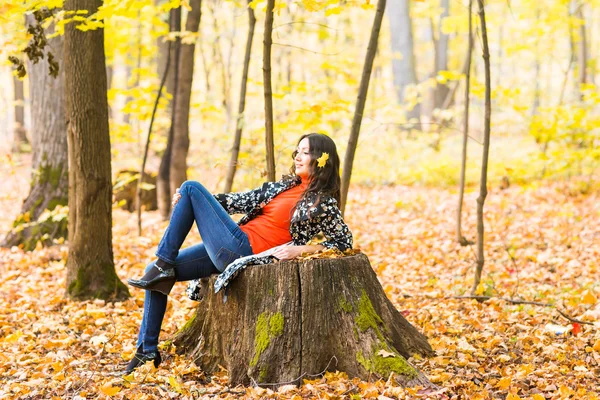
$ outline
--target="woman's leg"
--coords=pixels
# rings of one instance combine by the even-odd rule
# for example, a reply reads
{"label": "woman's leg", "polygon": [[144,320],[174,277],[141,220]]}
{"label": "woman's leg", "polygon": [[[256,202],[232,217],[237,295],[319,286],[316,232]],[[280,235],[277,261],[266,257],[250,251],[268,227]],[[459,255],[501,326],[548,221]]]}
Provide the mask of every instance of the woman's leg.
{"label": "woman's leg", "polygon": [[[146,353],[156,352],[162,323],[166,309],[168,296],[157,291],[146,290],[145,293],[143,317],[138,337],[137,346],[139,352]],[[175,268],[178,281],[184,281],[203,278],[219,272],[210,259],[203,243],[189,247],[181,251],[175,261]],[[154,261],[145,268],[147,273],[154,265]]]}
{"label": "woman's leg", "polygon": [[128,283],[133,286],[144,289],[158,290],[165,294],[169,293],[176,279],[174,269],[180,248],[195,221],[203,240],[208,256],[219,271],[223,271],[228,264],[239,257],[252,254],[252,250],[247,236],[231,218],[225,210],[207,189],[199,183],[194,181],[185,181],[180,188],[181,197],[173,210],[170,222],[159,244],[156,254],[159,259],[155,264],[155,268],[151,268],[141,279],[129,279]]}
{"label": "woman's leg", "polygon": [[223,271],[226,266],[235,259],[241,256],[250,255],[252,251],[247,236],[208,190],[198,182],[192,181],[185,181],[180,188],[181,197],[174,208],[170,223],[158,247],[156,254],[158,258],[170,264],[174,264],[182,244],[195,221],[208,255],[218,270]]}

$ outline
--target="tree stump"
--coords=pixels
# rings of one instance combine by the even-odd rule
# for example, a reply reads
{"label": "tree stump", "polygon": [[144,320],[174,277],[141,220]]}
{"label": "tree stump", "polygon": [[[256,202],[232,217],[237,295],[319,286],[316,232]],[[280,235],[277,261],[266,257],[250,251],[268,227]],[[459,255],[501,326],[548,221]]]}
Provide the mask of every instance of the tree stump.
{"label": "tree stump", "polygon": [[425,336],[416,330],[395,308],[386,296],[366,256],[359,254],[354,256],[334,259],[314,259],[302,261],[290,261],[249,267],[230,283],[228,289],[215,294],[213,287],[215,276],[203,282],[205,295],[192,319],[179,332],[173,341],[179,353],[188,353],[207,374],[219,371],[219,365],[227,368],[231,385],[254,383],[271,387],[286,384],[301,384],[303,377],[337,370],[365,380],[372,376],[387,379],[393,371],[398,383],[407,386],[418,384],[430,385],[426,377],[405,360],[413,354],[431,357],[434,353]]}
{"label": "tree stump", "polygon": [[[139,171],[131,170],[122,170],[117,173],[116,182],[113,186],[113,203],[117,203],[122,209],[133,213],[137,208],[137,187],[139,179]],[[142,182],[142,209],[148,211],[158,210],[157,199],[157,191],[156,187],[157,173],[146,173],[145,171]]]}

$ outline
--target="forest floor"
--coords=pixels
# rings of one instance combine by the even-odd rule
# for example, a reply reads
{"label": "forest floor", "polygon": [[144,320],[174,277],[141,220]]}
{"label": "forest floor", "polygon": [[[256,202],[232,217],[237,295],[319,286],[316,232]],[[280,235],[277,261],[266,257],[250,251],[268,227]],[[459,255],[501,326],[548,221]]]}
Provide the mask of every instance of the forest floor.
{"label": "forest floor", "polygon": [[[577,180],[509,188],[504,190],[491,186],[485,208],[486,234],[486,261],[479,294],[494,298],[484,302],[459,297],[469,295],[475,262],[475,246],[462,247],[455,242],[456,193],[450,190],[400,186],[353,187],[346,215],[357,246],[367,254],[389,298],[409,321],[427,336],[437,355],[429,359],[411,359],[441,390],[428,394],[395,386],[392,379],[361,381],[345,377],[343,373],[328,373],[297,388],[285,386],[276,391],[249,387],[226,387],[227,371],[208,377],[189,360],[168,352],[159,368],[153,372],[149,364],[125,379],[118,374],[133,354],[137,332],[142,315],[143,291],[131,289],[132,298],[116,304],[99,301],[75,302],[64,299],[67,248],[64,244],[27,253],[0,248],[0,399],[23,398],[87,399],[96,398],[139,399],[185,398],[344,398],[569,399],[596,399],[600,394],[600,229],[600,191],[581,194]],[[113,241],[115,266],[120,279],[139,276],[149,261],[166,225],[155,212],[144,213],[144,237],[137,237],[133,215],[114,209]],[[28,185],[26,169],[17,168],[0,190],[1,228],[4,233],[15,215]],[[179,329],[193,313],[197,303],[186,299],[184,283],[175,284],[161,338],[165,341]],[[465,197],[464,230],[466,238],[474,240],[476,192],[469,192]],[[545,303],[549,305],[514,304],[506,299]],[[191,234],[187,244],[199,240],[197,233]],[[572,322],[561,313],[586,323]],[[7,178],[8,167],[0,172]]]}

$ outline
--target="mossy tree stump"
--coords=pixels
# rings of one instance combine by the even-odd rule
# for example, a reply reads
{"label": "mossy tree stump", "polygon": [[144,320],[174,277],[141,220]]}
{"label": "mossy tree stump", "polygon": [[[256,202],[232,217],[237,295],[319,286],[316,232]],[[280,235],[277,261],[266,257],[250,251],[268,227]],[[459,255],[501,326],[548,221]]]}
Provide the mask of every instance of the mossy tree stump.
{"label": "mossy tree stump", "polygon": [[248,267],[230,285],[228,290],[215,294],[213,288],[215,276],[205,282],[206,295],[199,305],[195,315],[173,339],[179,352],[187,353],[208,373],[219,371],[219,364],[229,371],[230,385],[256,383],[266,385],[301,383],[300,377],[317,374],[325,370],[346,372],[350,376],[366,380],[373,376],[387,379],[393,371],[397,380],[401,385],[430,384],[426,377],[405,360],[412,355],[431,356],[433,351],[426,338],[401,315],[387,298],[366,256],[358,255],[335,259],[317,259],[302,261],[289,261],[266,265]]}

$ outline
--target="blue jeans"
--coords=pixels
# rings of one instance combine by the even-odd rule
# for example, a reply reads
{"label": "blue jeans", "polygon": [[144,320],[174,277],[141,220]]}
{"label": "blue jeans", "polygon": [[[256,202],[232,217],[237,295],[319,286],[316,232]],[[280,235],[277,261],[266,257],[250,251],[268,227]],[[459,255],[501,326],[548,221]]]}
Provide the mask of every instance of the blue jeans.
{"label": "blue jeans", "polygon": [[[175,266],[177,281],[184,281],[206,277],[223,271],[227,265],[237,258],[253,254],[248,237],[231,218],[226,211],[205,187],[194,181],[185,181],[180,188],[181,197],[173,210],[169,224],[159,244],[156,257]],[[147,353],[157,351],[159,335],[167,304],[167,296],[159,292],[147,290],[145,294],[143,317],[137,343],[138,350]],[[194,220],[204,242],[179,251],[181,246],[192,227]],[[154,265],[153,261],[146,268],[146,272]]]}

